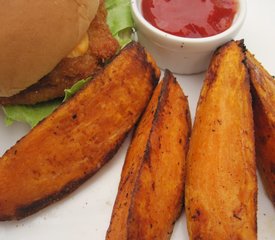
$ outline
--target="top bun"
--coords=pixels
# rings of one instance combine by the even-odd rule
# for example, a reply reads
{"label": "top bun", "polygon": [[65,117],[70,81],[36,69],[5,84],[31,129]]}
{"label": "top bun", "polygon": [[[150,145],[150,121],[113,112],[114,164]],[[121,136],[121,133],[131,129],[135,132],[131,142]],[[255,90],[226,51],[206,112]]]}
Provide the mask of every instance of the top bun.
{"label": "top bun", "polygon": [[53,1],[43,0],[14,0],[12,1],[2,1],[0,9],[0,20],[1,24],[0,37],[0,96],[5,97],[11,96],[17,93],[35,83],[53,69],[66,55],[70,53],[83,37],[96,14],[100,0],[57,0]]}

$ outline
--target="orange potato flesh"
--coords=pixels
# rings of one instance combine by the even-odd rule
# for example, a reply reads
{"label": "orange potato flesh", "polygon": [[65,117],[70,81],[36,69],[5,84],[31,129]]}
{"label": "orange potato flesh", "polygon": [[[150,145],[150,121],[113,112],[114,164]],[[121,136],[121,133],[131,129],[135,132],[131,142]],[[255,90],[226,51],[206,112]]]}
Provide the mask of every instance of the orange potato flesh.
{"label": "orange potato flesh", "polygon": [[206,76],[198,105],[190,143],[187,161],[186,192],[185,198],[188,232],[191,239],[199,239],[204,240],[217,239],[221,240],[235,239],[252,240],[257,238],[256,210],[257,188],[253,124],[253,119],[248,74],[244,62],[244,48],[241,42],[231,41],[217,50],[214,55]]}

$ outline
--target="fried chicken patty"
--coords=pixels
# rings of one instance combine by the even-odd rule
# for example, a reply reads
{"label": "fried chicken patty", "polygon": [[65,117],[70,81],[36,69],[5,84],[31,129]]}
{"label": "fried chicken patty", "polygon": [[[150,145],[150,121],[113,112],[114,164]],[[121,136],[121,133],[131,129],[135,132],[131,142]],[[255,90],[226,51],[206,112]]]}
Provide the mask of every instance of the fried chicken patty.
{"label": "fried chicken patty", "polygon": [[116,39],[114,39],[106,22],[107,12],[105,8],[104,1],[101,1],[97,14],[93,21],[91,23],[88,30],[89,42],[89,47],[86,53],[82,56],[71,58],[66,57],[47,75],[45,76],[36,83],[26,89],[15,95],[10,97],[0,97],[0,105],[21,104],[33,104],[53,99],[64,96],[64,89],[69,88],[75,83],[80,80],[94,75],[99,70],[103,67],[104,63],[115,54],[118,49],[119,45]]}

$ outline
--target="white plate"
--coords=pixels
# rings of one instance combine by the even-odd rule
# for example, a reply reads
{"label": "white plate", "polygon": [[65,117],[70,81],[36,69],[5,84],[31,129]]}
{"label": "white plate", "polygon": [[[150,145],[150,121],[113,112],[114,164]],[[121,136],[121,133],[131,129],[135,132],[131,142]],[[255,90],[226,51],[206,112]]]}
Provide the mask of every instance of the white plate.
{"label": "white plate", "polygon": [[[113,204],[115,199],[121,171],[130,138],[129,136],[119,151],[109,163],[93,177],[73,193],[61,201],[48,207],[25,219],[20,221],[4,222],[0,222],[0,240],[49,240],[47,239],[56,240],[84,240],[89,239],[98,240],[105,239],[105,234],[109,224]],[[248,13],[246,21],[240,33],[236,39],[244,38],[247,48],[256,55],[259,60],[271,74],[275,75],[275,0],[248,0]],[[271,204],[262,188],[261,182],[259,180],[258,215],[258,239],[263,240],[270,240],[275,239],[275,209]],[[2,113],[0,113],[0,156],[21,137],[28,131],[28,128],[22,124],[15,124],[9,127],[4,126]],[[192,117],[194,117],[197,101],[204,76],[204,74],[189,76],[176,76],[189,100]],[[183,215],[176,224],[171,240],[187,239],[186,223]]]}

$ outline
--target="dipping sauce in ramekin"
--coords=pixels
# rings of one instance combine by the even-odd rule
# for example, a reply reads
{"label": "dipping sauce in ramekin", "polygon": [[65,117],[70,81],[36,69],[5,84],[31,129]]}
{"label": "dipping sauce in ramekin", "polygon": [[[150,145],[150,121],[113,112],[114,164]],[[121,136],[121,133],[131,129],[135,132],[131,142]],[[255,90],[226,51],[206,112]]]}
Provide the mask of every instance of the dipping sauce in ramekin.
{"label": "dipping sauce in ramekin", "polygon": [[236,0],[142,0],[142,14],[147,21],[155,27],[163,31],[176,36],[182,37],[197,38],[213,36],[222,32],[229,28],[231,26],[237,11],[238,4]]}
{"label": "dipping sauce in ramekin", "polygon": [[[138,41],[150,52],[155,59],[159,67],[163,69],[167,68],[168,69],[175,73],[182,74],[192,74],[201,72],[207,69],[212,54],[216,48],[228,41],[233,39],[239,31],[244,22],[246,14],[246,0],[153,0],[131,0],[132,15],[136,25]],[[195,12],[198,11],[194,4],[199,1],[203,4],[210,3],[223,4],[229,1],[234,1],[235,6],[231,7],[234,13],[232,18],[229,22],[229,27],[225,30],[211,36],[205,36],[194,37],[198,33],[194,33],[193,37],[185,37],[179,36],[175,33],[169,33],[164,30],[154,26],[150,21],[145,18],[142,4],[143,5],[147,1],[156,4],[160,2],[164,4],[174,2],[189,2],[185,6],[180,8],[176,6],[173,9],[177,12],[181,12],[187,9],[194,12],[190,14],[193,19],[201,15]],[[168,9],[162,9],[163,15],[167,17],[169,21],[165,21],[161,24],[166,24],[172,19],[182,21],[182,17],[176,17],[178,13],[175,13],[168,15]],[[206,17],[205,21],[211,20],[212,16],[211,10],[210,14]]]}

